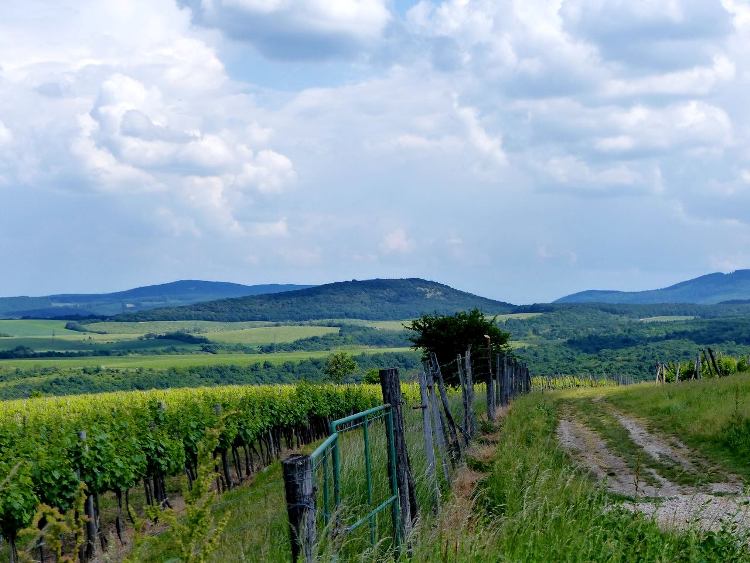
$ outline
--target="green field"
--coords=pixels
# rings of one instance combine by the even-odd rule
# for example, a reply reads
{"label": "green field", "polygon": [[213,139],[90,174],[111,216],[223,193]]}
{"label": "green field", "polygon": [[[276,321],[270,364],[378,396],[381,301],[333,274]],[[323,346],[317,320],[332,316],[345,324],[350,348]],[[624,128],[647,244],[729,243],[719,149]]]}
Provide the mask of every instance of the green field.
{"label": "green field", "polygon": [[278,326],[282,324],[258,321],[236,322],[190,321],[145,321],[143,322],[109,322],[91,323],[84,325],[94,331],[99,331],[111,334],[137,334],[173,332],[178,331],[203,334],[232,330],[237,330],[270,326]]}
{"label": "green field", "polygon": [[639,320],[642,322],[668,322],[687,321],[692,320],[696,317],[692,316],[670,315],[661,315],[663,316],[658,316],[643,318]]}
{"label": "green field", "polygon": [[30,337],[39,336],[43,337],[60,336],[79,336],[80,338],[81,333],[64,329],[67,321],[51,320],[0,320],[0,334],[18,337]]}
{"label": "green field", "polygon": [[313,326],[275,326],[271,327],[261,327],[213,332],[206,335],[210,340],[221,343],[234,344],[260,345],[292,342],[301,339],[338,333],[339,329],[335,327]]}
{"label": "green field", "polygon": [[496,315],[498,321],[517,320],[525,320],[534,318],[543,315],[543,313],[536,312],[532,312],[528,313],[516,313]]}
{"label": "green field", "polygon": [[304,325],[300,324],[288,325],[248,322],[232,323],[177,321],[126,323],[107,322],[88,325],[94,332],[81,332],[64,329],[65,321],[8,320],[0,322],[0,334],[9,335],[0,339],[0,350],[11,350],[21,345],[36,351],[102,351],[112,348],[132,350],[162,347],[173,343],[156,340],[138,340],[146,334],[163,334],[173,332],[187,332],[205,337],[214,342],[222,344],[238,344],[252,346],[287,343],[306,338],[338,333],[338,327]]}
{"label": "green field", "polygon": [[[70,368],[83,367],[120,368],[142,368],[165,369],[176,367],[219,365],[249,365],[261,362],[283,363],[289,361],[296,361],[312,358],[321,358],[329,355],[332,350],[316,351],[283,352],[270,354],[177,354],[82,357],[78,358],[64,358],[20,359],[0,360],[0,370],[20,368],[25,369],[51,367]],[[412,352],[411,348],[382,348],[352,347],[345,350],[353,354],[370,353],[397,353]]]}

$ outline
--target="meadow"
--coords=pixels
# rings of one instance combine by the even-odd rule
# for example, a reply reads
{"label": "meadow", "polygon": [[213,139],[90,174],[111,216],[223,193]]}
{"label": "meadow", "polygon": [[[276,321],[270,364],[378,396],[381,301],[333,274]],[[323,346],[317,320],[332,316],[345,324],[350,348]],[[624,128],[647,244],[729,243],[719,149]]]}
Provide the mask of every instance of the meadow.
{"label": "meadow", "polygon": [[[112,356],[92,356],[69,358],[40,358],[0,360],[0,371],[19,369],[25,370],[57,367],[62,369],[71,368],[130,369],[143,368],[157,369],[179,368],[197,366],[227,366],[231,365],[244,366],[265,362],[280,364],[308,359],[323,358],[330,354],[330,350],[314,351],[283,352],[264,354],[236,354],[232,353],[218,354],[175,354]],[[413,352],[410,348],[380,348],[353,347],[340,350],[356,354],[397,353]]]}

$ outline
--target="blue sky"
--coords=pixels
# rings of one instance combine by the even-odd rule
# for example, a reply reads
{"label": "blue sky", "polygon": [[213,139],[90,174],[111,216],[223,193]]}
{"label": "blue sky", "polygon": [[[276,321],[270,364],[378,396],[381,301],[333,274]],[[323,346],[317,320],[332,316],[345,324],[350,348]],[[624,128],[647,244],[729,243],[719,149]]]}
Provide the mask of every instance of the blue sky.
{"label": "blue sky", "polygon": [[706,273],[750,267],[750,15],[750,5],[742,0],[519,0],[515,1],[261,0],[31,0],[0,3],[0,295],[104,291],[187,278],[256,283],[281,282],[318,283],[352,278],[420,276],[512,302],[544,301],[586,288],[646,289]]}

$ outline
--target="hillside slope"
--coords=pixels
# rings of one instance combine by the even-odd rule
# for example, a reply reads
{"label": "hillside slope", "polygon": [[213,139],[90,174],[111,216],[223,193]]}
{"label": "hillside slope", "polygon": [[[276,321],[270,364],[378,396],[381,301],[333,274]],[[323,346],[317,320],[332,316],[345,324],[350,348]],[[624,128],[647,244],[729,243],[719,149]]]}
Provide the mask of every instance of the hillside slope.
{"label": "hillside slope", "polygon": [[183,280],[164,284],[146,286],[118,292],[101,294],[63,294],[35,297],[0,297],[0,318],[13,318],[26,317],[45,318],[61,316],[114,315],[127,311],[138,311],[158,307],[188,305],[197,302],[302,289],[312,286],[285,284],[242,285],[234,283],[193,280]]}
{"label": "hillside slope", "polygon": [[135,314],[119,316],[120,320],[196,320],[241,321],[257,320],[272,321],[295,321],[340,318],[355,318],[376,320],[413,318],[423,313],[450,313],[477,307],[489,313],[507,313],[514,309],[513,305],[463,292],[439,283],[413,278],[338,282],[290,292],[222,300],[174,308],[162,308]]}
{"label": "hillside slope", "polygon": [[660,289],[632,292],[601,290],[590,290],[572,294],[558,299],[555,303],[605,303],[628,304],[683,303],[712,304],[728,301],[738,301],[750,299],[750,269],[736,271],[728,274],[716,273],[709,274]]}

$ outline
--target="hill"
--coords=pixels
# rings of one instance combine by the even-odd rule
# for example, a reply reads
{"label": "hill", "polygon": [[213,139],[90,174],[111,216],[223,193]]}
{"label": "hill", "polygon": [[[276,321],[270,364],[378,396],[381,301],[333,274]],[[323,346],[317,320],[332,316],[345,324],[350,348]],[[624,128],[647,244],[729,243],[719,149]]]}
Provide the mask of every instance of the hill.
{"label": "hill", "polygon": [[601,290],[590,290],[572,294],[558,299],[555,303],[605,303],[628,304],[682,303],[713,304],[724,302],[737,303],[750,299],[750,270],[744,269],[727,274],[719,273],[713,273],[689,280],[661,289],[633,292]]}
{"label": "hill", "polygon": [[35,297],[22,296],[16,297],[0,297],[0,318],[19,318],[23,317],[42,318],[101,315],[109,316],[118,314],[124,311],[139,311],[159,307],[168,307],[193,304],[197,302],[302,289],[312,286],[285,284],[243,285],[234,283],[193,280],[182,280],[164,284],[145,286],[118,292],[99,294],[63,294]]}
{"label": "hill", "polygon": [[338,282],[290,292],[254,296],[200,303],[183,307],[161,308],[130,315],[120,315],[117,320],[155,320],[274,321],[293,321],[352,318],[378,320],[414,318],[424,313],[451,313],[476,307],[490,313],[506,313],[514,310],[515,306],[457,290],[446,285],[421,279],[378,279],[359,281]]}

